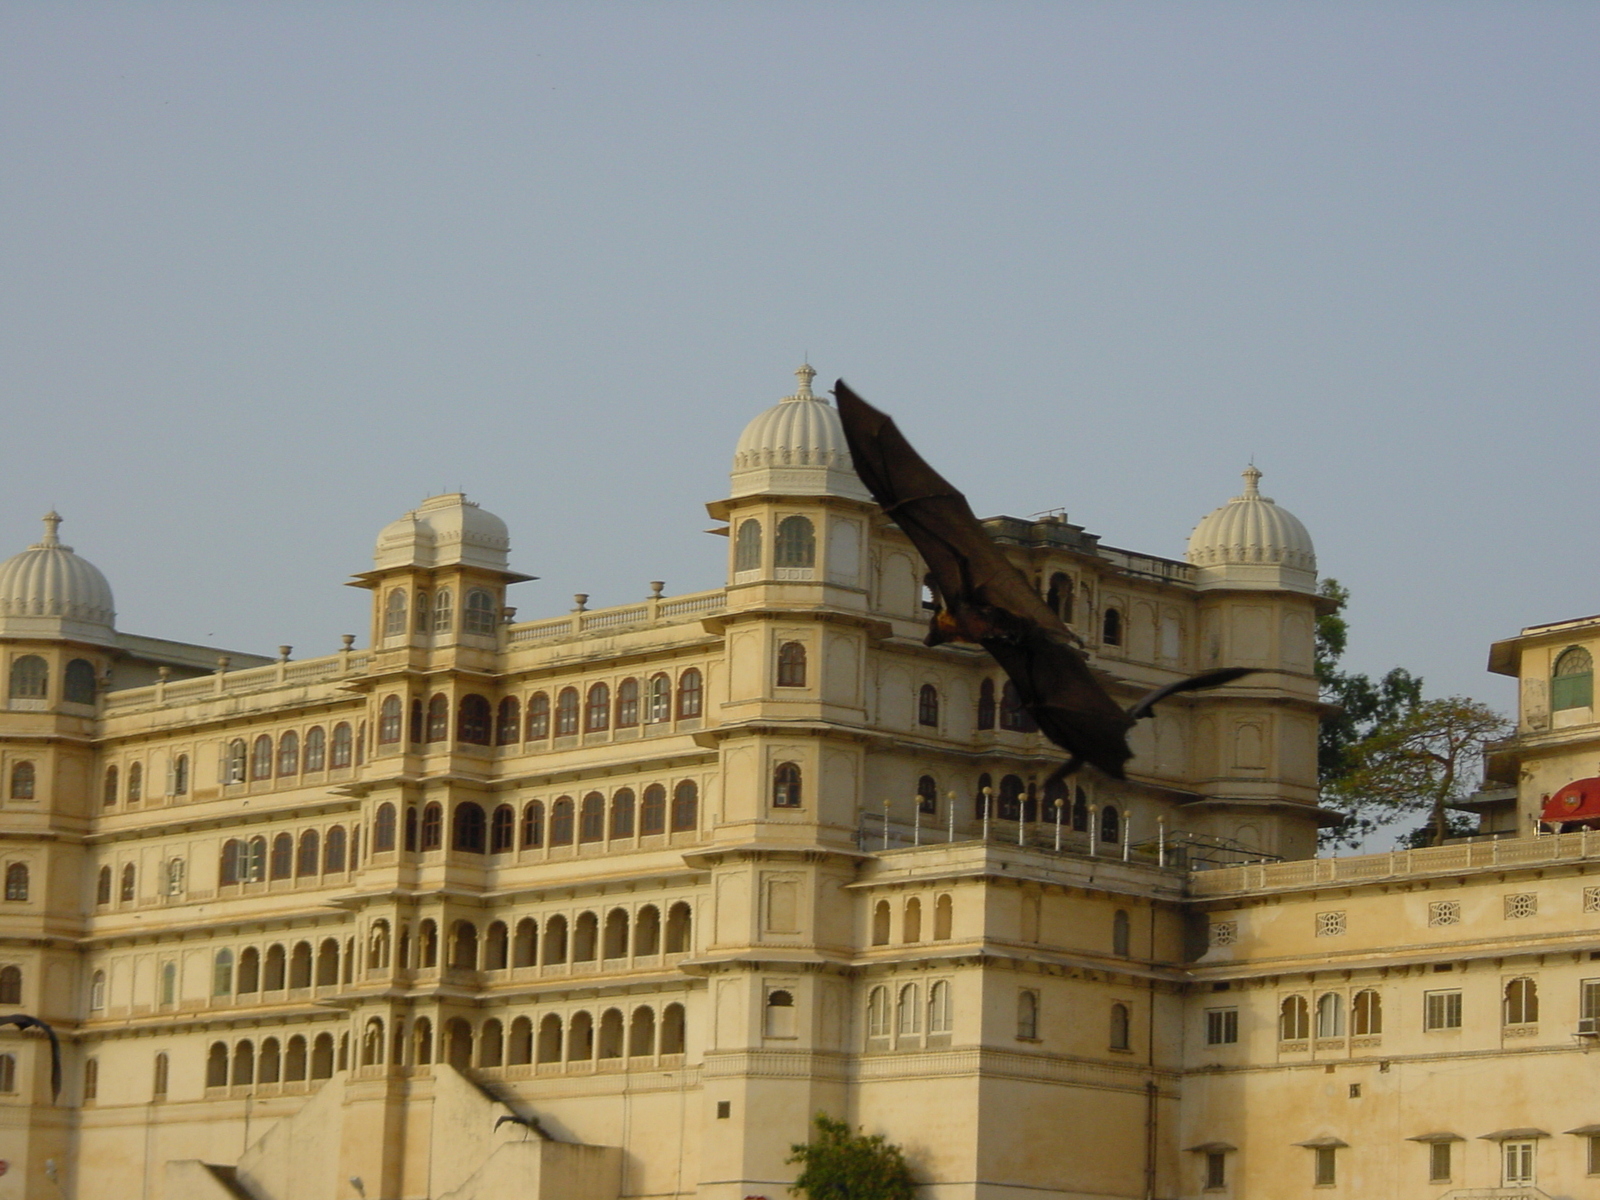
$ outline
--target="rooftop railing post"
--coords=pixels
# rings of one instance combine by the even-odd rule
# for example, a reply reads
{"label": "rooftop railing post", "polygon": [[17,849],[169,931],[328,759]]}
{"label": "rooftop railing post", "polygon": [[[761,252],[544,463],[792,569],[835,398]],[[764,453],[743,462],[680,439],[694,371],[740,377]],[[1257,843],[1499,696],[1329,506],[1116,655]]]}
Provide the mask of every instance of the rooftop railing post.
{"label": "rooftop railing post", "polygon": [[919,847],[920,845],[920,836],[922,808],[922,798],[920,794],[914,797],[914,804],[913,808],[914,816],[914,834],[913,845]]}
{"label": "rooftop railing post", "polygon": [[883,826],[883,850],[886,851],[889,847],[890,829],[889,831],[890,811],[890,799],[886,793],[884,803]]}
{"label": "rooftop railing post", "polygon": [[948,842],[953,843],[955,839],[955,823],[956,795],[955,790],[947,792]]}
{"label": "rooftop railing post", "polygon": [[1061,841],[1063,806],[1063,799],[1058,796],[1054,802],[1055,821],[1054,840],[1054,849],[1058,854],[1061,849]]}
{"label": "rooftop railing post", "polygon": [[986,844],[989,838],[991,811],[990,813],[991,787],[982,788],[983,806],[982,839]]}
{"label": "rooftop railing post", "polygon": [[1098,828],[1098,806],[1093,803],[1088,806],[1088,837],[1089,855],[1097,858]]}
{"label": "rooftop railing post", "polygon": [[1161,814],[1158,818],[1158,865],[1164,868],[1166,864],[1166,816]]}

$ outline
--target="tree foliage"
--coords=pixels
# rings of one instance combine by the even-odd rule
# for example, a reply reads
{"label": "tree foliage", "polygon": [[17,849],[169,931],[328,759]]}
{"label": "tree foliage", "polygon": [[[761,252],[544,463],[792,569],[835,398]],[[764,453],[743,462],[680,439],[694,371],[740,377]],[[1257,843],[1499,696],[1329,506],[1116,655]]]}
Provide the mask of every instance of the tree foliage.
{"label": "tree foliage", "polygon": [[792,1145],[788,1164],[801,1164],[802,1170],[790,1190],[811,1200],[912,1200],[916,1189],[900,1148],[887,1142],[882,1135],[854,1134],[846,1123],[818,1113],[813,1120],[813,1136],[809,1143]]}

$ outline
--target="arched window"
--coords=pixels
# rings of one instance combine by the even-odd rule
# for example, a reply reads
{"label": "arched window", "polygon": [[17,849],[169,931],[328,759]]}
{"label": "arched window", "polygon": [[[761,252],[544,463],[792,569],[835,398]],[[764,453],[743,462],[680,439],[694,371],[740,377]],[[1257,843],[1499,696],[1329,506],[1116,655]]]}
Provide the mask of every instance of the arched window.
{"label": "arched window", "polygon": [[791,515],[778,523],[775,550],[775,567],[780,568],[809,568],[815,565],[815,537],[813,523],[805,516]]}
{"label": "arched window", "polygon": [[875,986],[869,992],[867,1008],[867,1038],[888,1038],[890,1031],[890,1010],[888,989],[883,986]]}
{"label": "arched window", "polygon": [[291,1037],[288,1041],[284,1058],[284,1078],[286,1082],[298,1082],[306,1080],[308,1064],[307,1046],[306,1037],[297,1034]]}
{"label": "arched window", "polygon": [[671,685],[669,678],[663,673],[652,677],[649,682],[649,691],[647,717],[648,723],[660,723],[669,720],[671,709],[670,701]]}
{"label": "arched window", "polygon": [[454,823],[453,850],[482,854],[485,849],[485,832],[486,820],[483,808],[475,802],[467,801],[456,806]]}
{"label": "arched window", "polygon": [[520,703],[516,697],[503,697],[499,705],[496,726],[496,741],[498,745],[510,745],[521,741]]}
{"label": "arched window", "polygon": [[395,807],[392,803],[384,802],[377,807],[374,821],[372,850],[375,854],[394,850],[396,846],[397,816]]}
{"label": "arched window", "polygon": [[920,990],[916,984],[910,983],[901,986],[898,993],[896,1005],[896,1034],[903,1038],[916,1036],[921,1033],[921,1009]]}
{"label": "arched window", "polygon": [[[86,1059],[84,1063],[82,1097],[85,1102],[95,1100],[98,1095],[98,1058],[91,1057]],[[166,1056],[162,1054],[157,1057],[158,1068]]]}
{"label": "arched window", "polygon": [[382,702],[378,727],[378,736],[380,744],[394,744],[400,742],[402,731],[402,702],[398,696],[390,695]]}
{"label": "arched window", "polygon": [[13,764],[10,783],[10,799],[35,799],[36,769],[32,761],[20,761]]}
{"label": "arched window", "polygon": [[177,967],[175,963],[169,961],[162,965],[160,977],[159,1003],[163,1006],[171,1006],[176,1003],[177,989]]}
{"label": "arched window", "polygon": [[540,1023],[536,1051],[536,1061],[541,1064],[560,1062],[562,1057],[563,1030],[561,1017],[553,1013],[544,1015]]}
{"label": "arched window", "polygon": [[271,778],[273,763],[273,739],[268,735],[263,734],[257,737],[253,744],[251,760],[251,780],[263,780]]}
{"label": "arched window", "polygon": [[527,803],[523,808],[521,843],[522,849],[537,848],[543,845],[543,803],[536,800]]}
{"label": "arched window", "polygon": [[319,876],[320,854],[320,837],[315,829],[305,831],[300,835],[296,863],[296,877]]}
{"label": "arched window", "polygon": [[936,781],[930,775],[923,775],[919,777],[917,788],[917,803],[918,811],[927,815],[936,815],[938,811],[938,797]]}
{"label": "arched window", "polygon": [[1279,1038],[1284,1041],[1297,1041],[1307,1039],[1310,1035],[1310,1021],[1309,1006],[1304,996],[1298,995],[1291,995],[1284,998],[1280,1005],[1280,1021]]}
{"label": "arched window", "polygon": [[449,588],[440,588],[435,596],[432,629],[435,634],[447,634],[453,629],[453,594]]}
{"label": "arched window", "polygon": [[337,769],[351,767],[352,757],[352,730],[348,723],[341,722],[333,729],[331,761],[331,767]]}
{"label": "arched window", "polygon": [[443,693],[437,693],[431,697],[428,704],[426,738],[428,742],[447,741],[449,734],[449,700]]}
{"label": "arched window", "polygon": [[269,1037],[263,1042],[259,1059],[257,1075],[258,1083],[279,1083],[281,1068],[281,1048],[278,1039]]}
{"label": "arched window", "polygon": [[634,819],[635,797],[632,789],[624,788],[618,790],[611,799],[610,828],[610,837],[614,840],[630,838],[634,835]]}
{"label": "arched window", "polygon": [[641,1005],[634,1010],[630,1021],[628,1050],[630,1057],[646,1057],[655,1054],[655,1013],[649,1006]]}
{"label": "arched window", "polygon": [[496,607],[494,597],[487,590],[475,589],[468,593],[464,615],[463,630],[466,634],[481,635],[493,635],[496,627]]}
{"label": "arched window", "polygon": [[1551,706],[1554,711],[1591,707],[1593,703],[1593,665],[1591,653],[1582,647],[1569,647],[1556,658],[1552,673],[1551,690]]}
{"label": "arched window", "polygon": [[872,945],[876,946],[889,945],[891,933],[891,909],[888,900],[878,900],[873,909],[871,940]]}
{"label": "arched window", "polygon": [[248,752],[244,739],[234,739],[229,742],[224,760],[223,781],[228,784],[242,783],[246,779]]}
{"label": "arched window", "polygon": [[997,815],[994,809],[994,799],[991,775],[986,772],[979,775],[974,798],[974,819],[981,820],[987,816],[992,817]]}
{"label": "arched window", "polygon": [[407,629],[407,597],[402,589],[394,589],[389,592],[386,602],[384,632],[386,637],[394,637],[403,636]]}
{"label": "arched window", "polygon": [[1021,1040],[1037,1040],[1039,1027],[1039,999],[1037,991],[1023,990],[1018,993],[1017,1018],[1017,1038]]}
{"label": "arched window", "polygon": [[802,806],[802,780],[800,767],[791,761],[778,764],[774,769],[772,806],[783,808],[798,808]]}
{"label": "arched window", "polygon": [[638,956],[652,956],[660,952],[661,921],[659,909],[653,905],[647,905],[640,909],[637,915],[634,932],[634,953]]}
{"label": "arched window", "polygon": [[685,780],[678,783],[674,790],[671,815],[671,832],[685,832],[695,830],[698,825],[698,787],[693,781]]}
{"label": "arched window", "polygon": [[1120,610],[1113,608],[1109,608],[1104,611],[1102,626],[1102,641],[1108,646],[1121,646],[1123,641],[1123,622]]}
{"label": "arched window", "polygon": [[21,862],[8,865],[5,872],[4,897],[6,901],[27,901],[29,897],[29,867]]}
{"label": "arched window", "polygon": [[299,736],[293,731],[288,731],[279,738],[277,772],[279,776],[291,776],[299,774]]}
{"label": "arched window", "polygon": [[92,976],[90,989],[89,1004],[91,1011],[99,1011],[105,1009],[105,1002],[106,976],[104,970],[97,970]]}
{"label": "arched window", "polygon": [[[111,903],[111,894],[112,872],[109,866],[100,867],[97,880],[96,903],[102,905]],[[225,875],[228,857],[225,846],[224,857]],[[223,882],[236,882],[224,877]],[[230,841],[229,845],[238,845]]]}
{"label": "arched window", "polygon": [[327,831],[323,861],[323,869],[325,873],[343,872],[346,868],[346,832],[344,827],[336,825]]}
{"label": "arched window", "polygon": [[512,944],[512,966],[517,967],[530,967],[537,964],[538,929],[536,922],[531,918],[524,918],[517,923]]}
{"label": "arched window", "polygon": [[639,723],[639,681],[635,678],[626,678],[619,683],[616,695],[616,709],[615,724],[618,729],[636,727]]}
{"label": "arched window", "polygon": [[598,732],[606,730],[609,726],[610,710],[610,690],[608,685],[602,682],[591,685],[587,693],[584,715],[584,732]]}
{"label": "arched window", "polygon": [[921,899],[913,897],[906,901],[902,918],[902,941],[909,944],[921,941],[922,919]]}
{"label": "arched window", "polygon": [[947,940],[952,937],[953,917],[953,901],[950,894],[946,893],[938,896],[935,905],[933,936],[935,940]]}
{"label": "arched window", "polygon": [[1072,829],[1077,832],[1087,832],[1089,828],[1089,809],[1086,791],[1078,786],[1072,808]]}
{"label": "arched window", "polygon": [[516,821],[515,812],[511,805],[503,804],[496,807],[492,817],[490,833],[490,852],[498,854],[512,851],[515,847],[515,831]]}
{"label": "arched window", "polygon": [[1321,1038],[1338,1038],[1344,1036],[1344,1003],[1342,994],[1327,992],[1318,997],[1316,1008],[1316,1037]]}
{"label": "arched window", "polygon": [[692,912],[688,902],[679,901],[674,903],[669,910],[666,926],[664,950],[667,954],[688,953],[692,947],[691,932]]}
{"label": "arched window", "polygon": [[384,1022],[381,1018],[373,1017],[366,1022],[361,1043],[361,1064],[365,1066],[382,1064],[384,1060],[385,1036]]}
{"label": "arched window", "polygon": [[1037,726],[1032,717],[1023,706],[1017,689],[1011,681],[1007,680],[1002,687],[1000,710],[1000,725],[1002,729],[1019,732],[1037,732]]}
{"label": "arched window", "polygon": [[666,791],[662,784],[651,784],[644,790],[640,814],[640,833],[645,836],[664,833],[666,825]]}
{"label": "arched window", "polygon": [[[154,1098],[158,1100],[165,1098],[168,1092],[170,1073],[170,1061],[167,1052],[159,1052],[156,1056],[154,1062],[152,1093]],[[86,1073],[86,1094],[88,1090],[89,1081]],[[95,1075],[95,1087],[97,1092],[97,1069]]]}
{"label": "arched window", "polygon": [[430,601],[428,593],[419,591],[414,597],[414,631],[419,634],[427,634],[431,628],[431,620]]}
{"label": "arched window", "polygon": [[465,920],[456,922],[451,941],[451,953],[450,966],[459,969],[475,970],[478,964],[478,934],[476,926]]}
{"label": "arched window", "polygon": [[1058,572],[1051,576],[1046,600],[1047,604],[1064,623],[1072,624],[1074,611],[1073,599],[1074,593],[1072,581],[1067,575]]}
{"label": "arched window", "polygon": [[95,704],[96,680],[94,666],[84,659],[77,658],[69,661],[64,672],[64,685],[63,698],[65,702],[86,705]]}
{"label": "arched window", "polygon": [[208,1053],[206,1073],[206,1087],[227,1087],[228,1077],[228,1050],[223,1042],[212,1043]]}
{"label": "arched window", "polygon": [[1357,1036],[1368,1036],[1382,1034],[1382,1013],[1381,996],[1376,990],[1366,989],[1357,993],[1352,1004],[1352,1035]]}
{"label": "arched window", "polygon": [[304,770],[309,773],[323,771],[326,766],[326,732],[321,726],[315,726],[306,733]]}
{"label": "arched window", "polygon": [[1019,820],[1023,819],[1022,802],[1024,787],[1022,779],[1013,773],[1002,776],[997,807],[994,814],[1004,820]]}
{"label": "arched window", "polygon": [[796,1012],[793,995],[788,989],[776,989],[768,993],[765,1006],[763,1035],[770,1038],[793,1038],[797,1036]]}
{"label": "arched window", "polygon": [[315,984],[320,987],[337,985],[339,976],[339,943],[335,938],[325,938],[320,944],[317,954],[315,973]]}
{"label": "arched window", "polygon": [[602,958],[607,959],[618,959],[627,957],[629,936],[629,920],[627,912],[620,908],[614,908],[607,914],[603,935]]}
{"label": "arched window", "polygon": [[1539,1019],[1539,1006],[1536,981],[1530,978],[1521,977],[1509,981],[1504,988],[1504,1023],[1508,1025],[1535,1024]]}
{"label": "arched window", "polygon": [[1112,932],[1113,953],[1120,957],[1129,957],[1131,952],[1131,922],[1129,914],[1126,910],[1119,909],[1114,912]]}
{"label": "arched window", "polygon": [[10,698],[15,699],[45,699],[48,691],[48,664],[43,657],[32,654],[20,656],[13,661],[10,677]]}
{"label": "arched window", "polygon": [[1108,803],[1102,810],[1100,816],[1100,838],[1102,842],[1116,843],[1121,837],[1121,824],[1120,815],[1116,806]]}
{"label": "arched window", "polygon": [[579,697],[576,688],[568,687],[561,690],[557,698],[555,730],[556,736],[573,736],[578,733],[579,721]]}
{"label": "arched window", "polygon": [[402,843],[404,850],[411,852],[417,851],[419,842],[419,813],[416,804],[410,804],[405,807]]}
{"label": "arched window", "polygon": [[581,1010],[571,1018],[568,1034],[567,1061],[589,1061],[594,1057],[595,1043],[592,1014]]}
{"label": "arched window", "polygon": [[805,688],[807,684],[806,657],[806,648],[802,643],[790,641],[780,646],[777,661],[777,687]]}
{"label": "arched window", "polygon": [[572,844],[574,833],[574,800],[569,796],[564,796],[555,800],[552,805],[550,829],[550,846],[564,846]]}
{"label": "arched window", "polygon": [[736,534],[734,571],[741,572],[760,569],[761,561],[762,528],[760,521],[755,519],[746,519],[740,523]]}
{"label": "arched window", "polygon": [[311,1056],[310,1075],[313,1080],[331,1078],[335,1068],[334,1038],[330,1033],[322,1033],[317,1036],[313,1044]]}
{"label": "arched window", "polygon": [[488,700],[479,694],[468,694],[461,699],[458,717],[458,740],[464,744],[477,745],[489,745],[491,738],[491,712]]}
{"label": "arched window", "polygon": [[988,677],[980,682],[979,698],[977,709],[977,730],[991,730],[995,728],[996,705],[994,681]]}
{"label": "arched window", "polygon": [[925,727],[937,728],[939,721],[939,692],[933,684],[922,684],[919,690],[918,707],[918,724]]}
{"label": "arched window", "polygon": [[131,804],[142,802],[143,780],[143,769],[141,763],[134,763],[129,766],[126,799]]}
{"label": "arched window", "polygon": [[284,832],[278,834],[273,838],[270,862],[270,878],[274,880],[289,878],[293,873],[294,840],[291,834]]}
{"label": "arched window", "polygon": [[233,991],[233,977],[234,955],[230,949],[221,949],[215,954],[213,964],[212,995],[218,997],[231,995]]}
{"label": "arched window", "polygon": [[14,965],[10,965],[0,969],[0,1004],[19,1004],[23,1003],[22,994],[22,974],[20,968]]}
{"label": "arched window", "polygon": [[548,920],[545,927],[543,943],[543,956],[540,963],[547,965],[564,963],[567,959],[568,925],[566,916],[557,914]]}
{"label": "arched window", "polygon": [[672,1003],[663,1010],[660,1037],[660,1053],[664,1055],[683,1054],[685,1050],[686,1036],[686,1021],[684,1005]]}
{"label": "arched window", "polygon": [[952,1009],[949,983],[945,981],[936,981],[930,986],[928,1008],[928,1031],[929,1035],[948,1034],[952,1029]]}
{"label": "arched window", "polygon": [[477,1065],[481,1068],[496,1068],[502,1065],[504,1058],[504,1039],[503,1026],[498,1019],[491,1018],[484,1022],[479,1033]]}
{"label": "arched window", "polygon": [[550,735],[550,702],[548,694],[540,691],[529,698],[527,714],[526,737],[527,741],[543,740]]}
{"label": "arched window", "polygon": [[116,804],[119,796],[120,784],[118,768],[114,766],[109,766],[106,771],[104,777],[102,798],[103,806],[110,807]]}
{"label": "arched window", "polygon": [[1109,1049],[1116,1051],[1126,1051],[1131,1049],[1130,1028],[1131,1023],[1129,1006],[1120,1002],[1116,1002],[1111,1005],[1110,1022]]}
{"label": "arched window", "polygon": [[699,669],[690,667],[681,674],[678,685],[678,715],[679,719],[698,718],[702,712],[702,675]]}
{"label": "arched window", "polygon": [[184,893],[185,881],[185,860],[180,857],[175,857],[168,860],[165,864],[165,893],[169,896],[180,896]]}
{"label": "arched window", "polygon": [[121,874],[120,897],[121,902],[130,902],[135,899],[136,889],[136,873],[134,864],[130,863],[124,866]]}
{"label": "arched window", "polygon": [[261,882],[266,879],[267,863],[267,843],[265,837],[260,835],[250,838],[248,843],[241,843],[241,878],[247,882]]}
{"label": "arched window", "polygon": [[180,754],[174,759],[172,769],[172,791],[175,796],[183,796],[188,794],[190,779],[190,763],[188,754]]}

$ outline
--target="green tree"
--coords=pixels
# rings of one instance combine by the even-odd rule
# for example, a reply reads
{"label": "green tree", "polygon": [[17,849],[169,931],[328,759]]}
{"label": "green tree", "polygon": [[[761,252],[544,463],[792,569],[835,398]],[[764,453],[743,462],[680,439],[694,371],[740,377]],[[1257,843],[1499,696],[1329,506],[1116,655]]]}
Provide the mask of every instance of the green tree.
{"label": "green tree", "polygon": [[809,1143],[792,1145],[788,1163],[803,1165],[800,1173],[790,1190],[811,1200],[912,1200],[915,1189],[908,1167],[898,1146],[887,1143],[882,1135],[853,1134],[847,1124],[820,1113],[814,1117],[812,1139]]}
{"label": "green tree", "polygon": [[1409,814],[1425,812],[1429,817],[1432,844],[1439,845],[1453,832],[1447,806],[1472,791],[1485,744],[1510,732],[1511,723],[1494,709],[1466,697],[1455,696],[1416,703],[1344,750],[1345,768],[1325,791],[1357,822],[1369,829],[1392,823]]}

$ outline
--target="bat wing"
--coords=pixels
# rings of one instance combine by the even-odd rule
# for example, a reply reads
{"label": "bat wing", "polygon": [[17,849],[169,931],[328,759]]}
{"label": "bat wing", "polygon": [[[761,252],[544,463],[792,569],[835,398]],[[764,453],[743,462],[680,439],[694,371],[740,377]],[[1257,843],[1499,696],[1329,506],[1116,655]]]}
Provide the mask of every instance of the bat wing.
{"label": "bat wing", "polygon": [[0,1015],[0,1025],[9,1024],[16,1025],[20,1030],[35,1027],[43,1030],[51,1043],[51,1068],[52,1100],[58,1099],[61,1087],[62,1077],[62,1069],[59,1039],[52,1027],[41,1019],[25,1014]]}
{"label": "bat wing", "polygon": [[1256,672],[1247,668],[1226,668],[1199,674],[1164,686],[1149,693],[1138,701],[1128,712],[1130,723],[1153,715],[1153,707],[1162,700],[1174,694],[1220,686]]}

